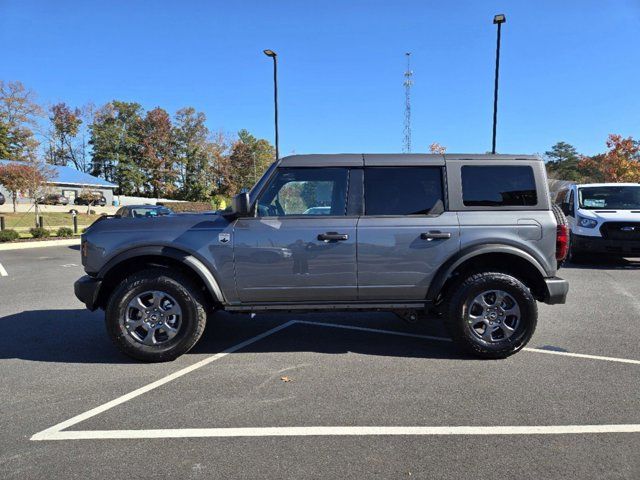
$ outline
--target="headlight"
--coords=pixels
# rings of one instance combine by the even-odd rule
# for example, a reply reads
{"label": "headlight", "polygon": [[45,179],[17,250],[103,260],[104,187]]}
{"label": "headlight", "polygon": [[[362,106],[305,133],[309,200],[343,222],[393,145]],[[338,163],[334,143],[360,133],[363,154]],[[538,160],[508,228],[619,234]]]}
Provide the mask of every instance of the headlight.
{"label": "headlight", "polygon": [[594,228],[596,227],[598,222],[595,220],[579,216],[578,219],[578,223],[580,227],[587,228]]}

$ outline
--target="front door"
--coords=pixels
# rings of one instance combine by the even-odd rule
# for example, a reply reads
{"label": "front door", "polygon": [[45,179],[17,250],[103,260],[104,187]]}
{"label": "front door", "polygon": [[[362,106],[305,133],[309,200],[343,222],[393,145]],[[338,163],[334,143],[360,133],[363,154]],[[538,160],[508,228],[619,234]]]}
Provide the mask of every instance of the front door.
{"label": "front door", "polygon": [[347,188],[349,181],[349,169],[339,167],[335,168],[279,168],[256,200],[255,216],[237,219],[233,231],[236,284],[239,299],[246,304],[281,302],[290,303],[316,303],[355,300],[357,296],[356,245],[356,217],[346,217]]}
{"label": "front door", "polygon": [[398,301],[425,301],[429,285],[438,268],[460,248],[459,224],[456,212],[445,212],[442,165],[423,166],[366,167],[364,173],[365,214],[358,222],[358,272],[360,300],[381,302]]}

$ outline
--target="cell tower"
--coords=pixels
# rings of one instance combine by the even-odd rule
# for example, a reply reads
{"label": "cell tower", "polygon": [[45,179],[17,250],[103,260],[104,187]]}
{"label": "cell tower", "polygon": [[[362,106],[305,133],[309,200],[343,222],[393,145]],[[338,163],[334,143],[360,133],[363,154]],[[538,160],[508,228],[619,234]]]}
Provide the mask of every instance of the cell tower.
{"label": "cell tower", "polygon": [[405,79],[403,83],[405,90],[405,103],[404,126],[404,131],[403,152],[407,153],[411,152],[411,99],[411,87],[413,83],[413,72],[410,67],[410,60],[411,52],[407,52],[405,55],[407,59],[407,68],[404,74]]}

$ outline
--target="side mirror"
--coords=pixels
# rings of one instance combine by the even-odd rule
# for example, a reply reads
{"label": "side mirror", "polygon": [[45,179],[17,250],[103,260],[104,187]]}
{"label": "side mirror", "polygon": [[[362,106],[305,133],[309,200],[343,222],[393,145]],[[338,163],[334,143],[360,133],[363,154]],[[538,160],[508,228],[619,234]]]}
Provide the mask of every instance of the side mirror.
{"label": "side mirror", "polygon": [[233,213],[240,217],[244,217],[249,216],[250,212],[250,201],[248,193],[241,193],[233,197],[232,202],[232,207]]}

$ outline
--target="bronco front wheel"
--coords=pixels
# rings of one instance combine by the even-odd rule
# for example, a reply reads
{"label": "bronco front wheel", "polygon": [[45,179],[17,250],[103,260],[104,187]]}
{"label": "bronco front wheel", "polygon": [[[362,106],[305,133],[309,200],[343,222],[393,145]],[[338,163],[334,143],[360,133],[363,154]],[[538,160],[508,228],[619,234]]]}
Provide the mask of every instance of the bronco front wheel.
{"label": "bronco front wheel", "polygon": [[107,306],[105,320],[108,333],[115,345],[125,354],[138,360],[153,362],[171,361],[190,350],[200,338],[206,325],[206,313],[201,293],[190,279],[180,274],[163,269],[147,269],[129,277],[112,293]]}

